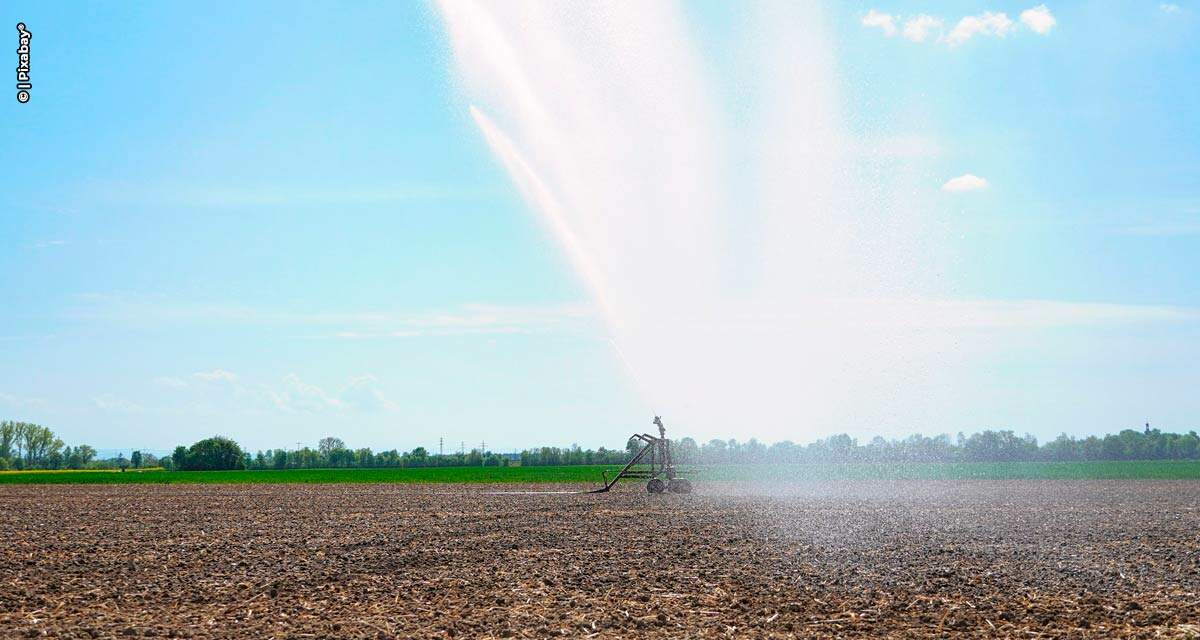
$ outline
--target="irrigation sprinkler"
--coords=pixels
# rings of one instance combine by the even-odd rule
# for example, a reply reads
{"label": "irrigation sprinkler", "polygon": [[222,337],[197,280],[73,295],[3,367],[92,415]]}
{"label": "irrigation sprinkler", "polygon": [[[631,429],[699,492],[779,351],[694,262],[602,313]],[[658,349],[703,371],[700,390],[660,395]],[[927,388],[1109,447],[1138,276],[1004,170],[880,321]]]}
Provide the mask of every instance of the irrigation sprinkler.
{"label": "irrigation sprinkler", "polygon": [[691,493],[692,487],[689,480],[679,477],[671,455],[670,440],[666,438],[664,426],[660,416],[655,416],[653,423],[658,427],[659,437],[644,433],[632,435],[631,439],[637,439],[644,443],[641,449],[613,478],[609,479],[606,471],[602,472],[604,483],[603,487],[589,492],[594,493],[608,492],[621,478],[647,479],[646,488],[649,493]]}

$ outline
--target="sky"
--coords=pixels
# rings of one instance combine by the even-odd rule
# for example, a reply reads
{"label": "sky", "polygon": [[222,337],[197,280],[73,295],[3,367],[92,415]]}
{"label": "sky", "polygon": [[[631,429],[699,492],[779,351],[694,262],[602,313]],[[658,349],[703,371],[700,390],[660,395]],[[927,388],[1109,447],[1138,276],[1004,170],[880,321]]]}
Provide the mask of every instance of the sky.
{"label": "sky", "polygon": [[[253,449],[311,445],[327,434],[377,449],[478,447],[506,451],[537,445],[619,446],[631,430],[645,430],[653,410],[619,355],[592,292],[510,179],[478,128],[438,6],[417,3],[228,3],[223,11],[181,3],[9,3],[0,12],[31,32],[31,101],[0,106],[0,418],[44,423],[70,444],[163,450],[219,432]],[[945,304],[1005,325],[1004,349],[971,369],[971,389],[954,388],[931,419],[883,424],[838,420],[789,428],[741,423],[672,435],[803,440],[845,431],[862,438],[1009,428],[1038,435],[1105,433],[1150,421],[1170,431],[1200,428],[1200,82],[1200,3],[903,2],[828,3],[821,17],[851,143],[881,152],[931,220],[940,267],[932,273]],[[728,134],[736,137],[758,107],[739,54],[757,37],[740,10],[714,1],[681,6]],[[754,195],[734,180],[732,206],[754,207]]]}

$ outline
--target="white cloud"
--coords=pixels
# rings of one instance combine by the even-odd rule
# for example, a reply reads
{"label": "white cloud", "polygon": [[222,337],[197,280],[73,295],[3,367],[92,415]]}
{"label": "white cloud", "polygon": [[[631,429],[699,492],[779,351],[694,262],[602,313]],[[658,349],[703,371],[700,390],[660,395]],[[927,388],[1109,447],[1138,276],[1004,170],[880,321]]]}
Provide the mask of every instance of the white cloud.
{"label": "white cloud", "polygon": [[929,310],[934,315],[941,315],[956,326],[997,328],[1135,324],[1155,322],[1194,322],[1200,317],[1194,309],[1165,306],[1075,302],[1051,300],[959,300],[933,303]]}
{"label": "white cloud", "polygon": [[1045,4],[1022,11],[1019,17],[1021,22],[1035,32],[1041,35],[1046,35],[1056,24],[1056,19],[1051,13]]}
{"label": "white cloud", "polygon": [[92,401],[95,407],[101,410],[108,411],[135,412],[140,412],[145,411],[145,407],[139,404],[119,398],[111,394],[105,394],[92,397]]}
{"label": "white cloud", "polygon": [[888,329],[991,329],[998,330],[1093,326],[1115,326],[1160,323],[1200,323],[1200,309],[1186,307],[1082,302],[1036,299],[999,300],[995,299],[871,298],[822,299],[801,317],[782,315],[754,319],[758,328],[785,327],[800,320],[815,328],[829,326],[844,327],[849,326]]}
{"label": "white cloud", "polygon": [[1179,5],[1171,3],[1163,3],[1159,5],[1160,10],[1164,12],[1169,14],[1178,13],[1181,11],[1181,7]]}
{"label": "white cloud", "polygon": [[861,24],[866,27],[877,28],[881,29],[885,36],[892,37],[896,32],[895,18],[890,14],[880,12],[874,9],[870,9],[867,14],[862,17]]}
{"label": "white cloud", "polygon": [[339,409],[344,407],[343,403],[339,399],[328,394],[319,386],[302,381],[295,373],[290,373],[283,378],[283,389],[276,391],[269,391],[270,396],[276,407],[284,412],[317,412],[330,409]]}
{"label": "white cloud", "polygon": [[157,386],[174,389],[182,389],[187,387],[187,383],[180,378],[167,376],[161,376],[156,378],[152,381]]}
{"label": "white cloud", "polygon": [[335,411],[362,411],[367,412],[384,411],[389,412],[398,410],[398,405],[387,397],[379,387],[377,378],[369,374],[355,376],[335,394],[328,392],[320,386],[303,381],[293,372],[283,378],[283,388],[276,390],[266,390],[276,408],[287,413]]}
{"label": "white cloud", "polygon": [[6,405],[11,407],[20,408],[44,405],[44,401],[40,399],[34,398],[23,397],[11,394],[0,392],[0,405]]}
{"label": "white cloud", "polygon": [[[942,34],[945,23],[941,17],[923,14],[912,17],[904,22],[901,32],[904,38],[915,43],[930,41],[945,42],[949,47],[954,48],[977,36],[986,36],[1002,38],[1017,30],[1023,25],[1039,35],[1046,35],[1057,25],[1057,21],[1045,3],[1022,11],[1019,15],[1019,23],[1013,21],[1006,13],[986,11],[979,14],[962,17],[947,34],[932,38],[935,33]],[[872,9],[860,19],[864,27],[878,28],[888,37],[895,35],[900,17]],[[1177,5],[1159,5],[1165,11],[1178,11]]]}
{"label": "white cloud", "polygon": [[[480,303],[463,304],[456,307],[419,311],[373,310],[339,310],[304,312],[220,304],[200,305],[135,294],[87,294],[78,297],[81,304],[69,313],[70,318],[92,321],[106,321],[135,326],[196,323],[217,323],[236,326],[259,326],[291,330],[317,328],[324,329],[319,336],[308,335],[303,337],[372,338],[499,334],[526,334],[575,331],[599,320],[593,305],[585,303],[505,306]],[[218,371],[196,374],[200,380],[227,379],[228,372]]]}
{"label": "white cloud", "polygon": [[[385,394],[375,376],[368,373],[353,376],[336,391],[328,391],[320,385],[304,380],[296,373],[289,373],[276,383],[262,383],[247,381],[232,373],[221,369],[192,374],[199,383],[193,383],[187,379],[169,376],[156,377],[152,382],[157,386],[177,390],[179,394],[171,394],[174,399],[191,399],[190,412],[217,413],[227,412],[235,407],[256,413],[281,412],[290,414],[307,413],[342,414],[398,411],[400,407]],[[152,411],[171,410],[164,407],[147,408],[106,394],[93,397],[91,402],[98,408],[108,410],[135,411]],[[5,395],[0,392],[0,406],[5,403]]]}
{"label": "white cloud", "polygon": [[940,31],[943,26],[943,21],[939,18],[922,14],[906,21],[903,28],[903,37],[913,42],[923,42],[935,31]]}
{"label": "white cloud", "polygon": [[399,408],[397,404],[385,396],[378,386],[378,381],[373,375],[368,374],[355,377],[339,392],[339,398],[344,405],[363,411],[394,411]]}
{"label": "white cloud", "polygon": [[131,204],[143,206],[177,206],[206,208],[341,205],[373,205],[419,201],[467,201],[490,197],[494,194],[486,188],[465,188],[461,185],[421,184],[394,186],[363,185],[351,188],[324,188],[320,185],[307,186],[270,184],[256,184],[243,186],[166,184],[154,185],[115,183],[95,190],[92,195],[94,199],[117,204]]}
{"label": "white cloud", "polygon": [[197,372],[192,375],[201,380],[209,382],[227,382],[231,383],[236,382],[237,377],[234,373],[220,369],[215,369],[208,372]]}
{"label": "white cloud", "polygon": [[941,189],[948,192],[965,192],[981,190],[988,187],[988,183],[986,179],[968,173],[951,179],[944,184]]}
{"label": "white cloud", "polygon": [[995,13],[986,11],[976,16],[966,16],[961,19],[944,39],[949,46],[954,47],[961,45],[976,35],[985,36],[1005,37],[1008,33],[1012,32],[1016,25],[1005,13]]}
{"label": "white cloud", "polygon": [[39,249],[61,246],[68,244],[68,242],[64,240],[49,240],[45,241],[37,242],[34,246]]}

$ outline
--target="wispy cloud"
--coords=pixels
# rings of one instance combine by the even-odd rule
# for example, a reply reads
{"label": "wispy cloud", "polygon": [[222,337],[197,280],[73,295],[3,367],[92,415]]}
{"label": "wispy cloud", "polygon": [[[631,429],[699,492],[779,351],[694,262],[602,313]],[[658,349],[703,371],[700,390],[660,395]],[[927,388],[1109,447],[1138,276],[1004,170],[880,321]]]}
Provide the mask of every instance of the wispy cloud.
{"label": "wispy cloud", "polygon": [[[924,14],[913,16],[903,21],[903,27],[900,31],[905,39],[914,43],[939,42],[952,49],[960,46],[976,37],[987,37],[1004,38],[1023,26],[1034,33],[1045,36],[1057,25],[1057,20],[1046,5],[1042,4],[1022,11],[1018,16],[1019,22],[1015,22],[1004,12],[984,11],[978,14],[965,16],[958,19],[948,33],[943,33],[946,22],[942,17]],[[903,17],[871,8],[860,20],[863,27],[879,29],[886,37],[893,37],[898,31],[897,25]]]}
{"label": "wispy cloud", "polygon": [[318,331],[318,336],[350,339],[432,337],[456,335],[521,334],[573,331],[598,321],[594,308],[590,304],[502,305],[471,303],[448,308],[419,311],[370,310],[325,311],[307,312],[222,304],[198,304],[178,302],[160,297],[129,294],[90,294],[79,299],[80,304],[67,315],[76,320],[109,322],[139,326],[199,323],[238,326],[288,327]]}
{"label": "wispy cloud", "polygon": [[305,379],[293,371],[274,382],[249,381],[224,369],[193,373],[194,384],[178,376],[161,376],[153,379],[152,385],[177,391],[170,403],[149,407],[127,401],[108,393],[92,397],[92,405],[101,410],[136,412],[152,411],[167,412],[179,411],[180,401],[192,411],[211,412],[241,410],[256,413],[319,413],[340,414],[394,412],[400,409],[399,405],[388,397],[377,377],[369,373],[353,375],[344,383],[330,390]]}
{"label": "wispy cloud", "polygon": [[326,410],[338,410],[343,409],[344,405],[339,398],[327,393],[319,386],[303,382],[298,375],[291,373],[284,377],[282,388],[269,391],[270,396],[277,409],[287,412],[318,412]]}
{"label": "wispy cloud", "polygon": [[1178,13],[1181,11],[1181,7],[1177,4],[1171,3],[1160,3],[1159,8],[1162,12],[1170,14]]}
{"label": "wispy cloud", "polygon": [[156,378],[152,381],[156,386],[173,389],[183,389],[188,387],[187,382],[180,378],[169,376],[161,376]]}
{"label": "wispy cloud", "polygon": [[950,179],[940,187],[943,191],[959,193],[982,190],[988,188],[988,180],[969,173]]}
{"label": "wispy cloud", "polygon": [[896,32],[895,18],[890,14],[880,12],[874,9],[870,9],[861,19],[861,24],[866,27],[880,29],[886,37],[892,37]]}
{"label": "wispy cloud", "polygon": [[119,412],[138,413],[146,411],[146,408],[142,405],[116,396],[112,394],[102,394],[91,398],[94,407],[103,411],[112,411]]}
{"label": "wispy cloud", "polygon": [[903,35],[907,40],[918,43],[923,42],[935,32],[940,32],[943,26],[943,21],[939,18],[923,14],[921,14],[906,21],[903,28]]}
{"label": "wispy cloud", "polygon": [[1157,323],[1200,323],[1200,309],[1165,305],[1139,305],[1030,299],[1007,300],[910,298],[906,299],[873,298],[869,299],[827,299],[811,306],[813,311],[801,317],[790,315],[749,317],[747,323],[794,325],[798,321],[817,328],[824,325],[877,327],[883,329],[937,330],[944,329],[1040,329],[1060,327],[1139,325]]}
{"label": "wispy cloud", "polygon": [[25,408],[45,405],[45,401],[39,398],[25,397],[3,392],[0,392],[0,405],[7,406],[13,408]]}
{"label": "wispy cloud", "polygon": [[1027,327],[1054,327],[1092,325],[1137,324],[1167,322],[1195,322],[1200,320],[1200,311],[1190,308],[1161,305],[1139,305],[1042,300],[952,300],[931,302],[929,308],[950,323],[958,326],[1004,328]]}
{"label": "wispy cloud", "polygon": [[1004,13],[984,12],[978,15],[962,17],[945,38],[945,42],[951,47],[959,46],[976,36],[991,36],[1003,38],[1014,29],[1015,23]]}
{"label": "wispy cloud", "polygon": [[567,330],[583,322],[596,319],[594,311],[589,305],[568,305],[517,307],[471,304],[447,311],[411,314],[401,314],[373,322],[371,326],[356,330],[337,332],[336,337],[348,339],[381,338],[402,338],[473,335],[531,334]]}
{"label": "wispy cloud", "polygon": [[274,405],[280,411],[288,413],[313,413],[330,411],[339,412],[356,411],[360,412],[395,411],[399,408],[397,404],[388,398],[380,388],[378,379],[374,375],[367,374],[353,377],[335,393],[328,392],[320,386],[301,380],[297,374],[291,373],[284,377],[281,388],[267,390]]}
{"label": "wispy cloud", "polygon": [[238,380],[237,374],[221,369],[213,369],[215,370],[204,372],[197,372],[193,374],[193,377],[206,382],[227,382],[232,383]]}
{"label": "wispy cloud", "polygon": [[95,197],[104,201],[130,205],[208,207],[217,208],[250,206],[261,207],[308,205],[346,205],[381,204],[416,201],[472,200],[490,196],[497,190],[470,186],[432,184],[395,186],[319,187],[288,185],[251,185],[240,187],[230,187],[222,185],[159,185],[121,184],[97,190]]}
{"label": "wispy cloud", "polygon": [[67,245],[68,241],[55,239],[53,240],[40,241],[35,243],[34,247],[38,249],[43,249],[62,246]]}

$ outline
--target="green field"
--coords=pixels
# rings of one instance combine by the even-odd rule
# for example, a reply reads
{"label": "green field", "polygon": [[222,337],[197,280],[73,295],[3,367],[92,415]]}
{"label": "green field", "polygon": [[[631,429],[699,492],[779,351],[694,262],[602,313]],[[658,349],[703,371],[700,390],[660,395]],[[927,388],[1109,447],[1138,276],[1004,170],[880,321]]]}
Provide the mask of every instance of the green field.
{"label": "green field", "polygon": [[[126,471],[22,471],[0,472],[0,484],[77,484],[278,483],[572,483],[599,484],[602,469],[614,473],[616,466],[544,466],[540,467],[456,467],[389,469],[334,469],[195,472],[171,472],[159,470]],[[799,465],[721,465],[696,467],[688,475],[696,480],[731,481],[811,481],[937,479],[1200,479],[1200,461],[1100,461],[1095,462],[1026,463],[811,464]]]}

